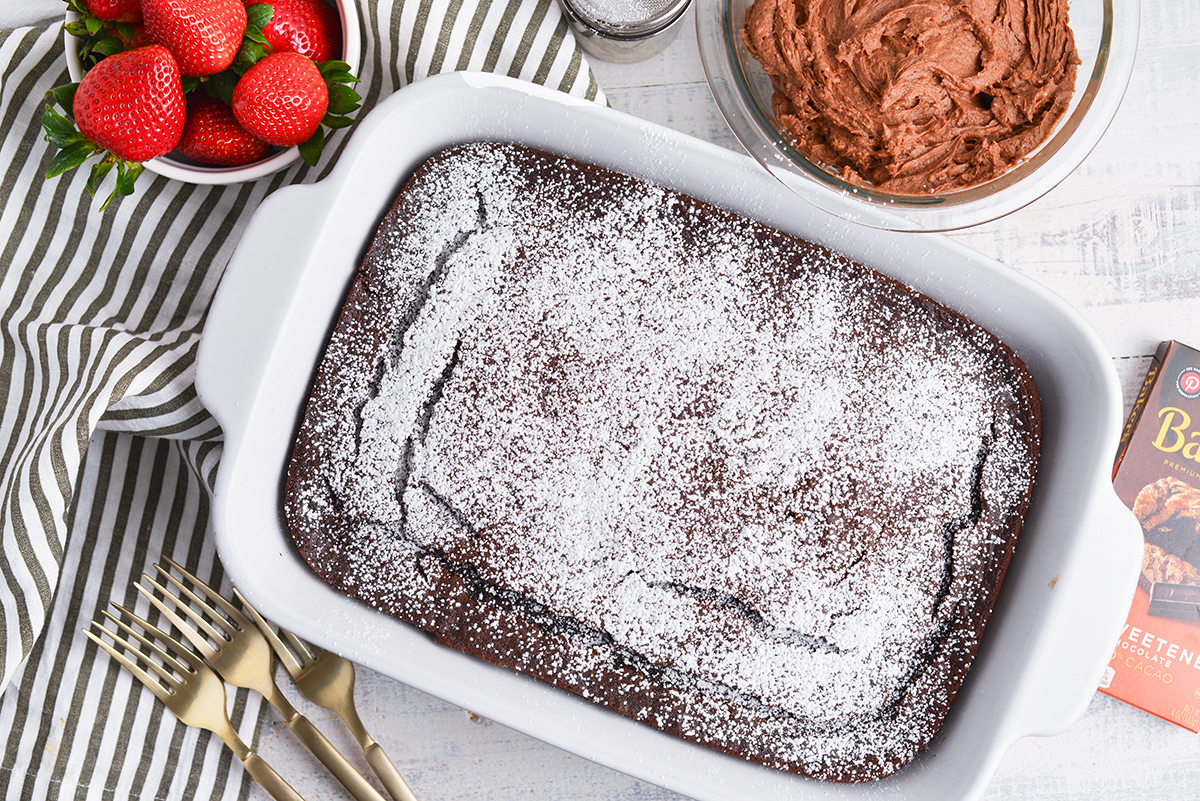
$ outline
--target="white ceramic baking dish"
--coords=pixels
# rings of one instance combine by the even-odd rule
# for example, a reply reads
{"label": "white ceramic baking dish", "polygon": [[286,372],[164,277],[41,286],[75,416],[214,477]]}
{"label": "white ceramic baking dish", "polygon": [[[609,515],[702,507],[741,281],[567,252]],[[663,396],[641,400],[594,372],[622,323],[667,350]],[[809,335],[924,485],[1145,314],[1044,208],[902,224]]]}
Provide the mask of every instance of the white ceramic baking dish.
{"label": "white ceramic baking dish", "polygon": [[[1122,400],[1109,356],[1082,317],[1056,296],[1004,266],[941,237],[886,232],[848,224],[801,202],[751,159],[564,94],[493,76],[457,74],[429,78],[395,94],[362,121],[332,174],[318,184],[283,189],[267,199],[250,222],[217,294],[201,341],[197,382],[202,399],[224,428],[226,441],[217,482],[214,515],[219,552],[235,583],[268,617],[323,646],[469,710],[604,764],[699,799],[969,799],[980,795],[1007,747],[1022,736],[1058,733],[1084,712],[1126,615],[1140,564],[1140,528],[1112,491],[1109,472],[1122,420]],[[837,249],[924,291],[992,329],[1025,360],[1039,384],[1044,404],[1045,439],[1036,492],[1024,532],[973,670],[939,735],[913,765],[884,781],[853,786],[822,783],[761,767],[684,742],[535,681],[441,647],[422,633],[330,589],[299,558],[281,521],[281,482],[312,372],[366,244],[406,177],[431,153],[468,140],[500,140],[526,144],[644,177]]]}

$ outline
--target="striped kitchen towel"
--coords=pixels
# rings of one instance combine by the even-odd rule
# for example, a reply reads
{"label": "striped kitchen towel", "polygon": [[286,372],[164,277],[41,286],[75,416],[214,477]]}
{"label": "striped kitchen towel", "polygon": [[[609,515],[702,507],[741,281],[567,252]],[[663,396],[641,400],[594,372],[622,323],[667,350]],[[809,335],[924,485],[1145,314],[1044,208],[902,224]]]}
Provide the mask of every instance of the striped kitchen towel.
{"label": "striped kitchen towel", "polygon": [[[0,771],[0,798],[245,799],[250,781],[220,740],[182,725],[78,632],[114,600],[149,614],[131,585],[163,553],[228,591],[210,536],[208,494],[220,455],[220,431],[196,399],[192,365],[210,300],[250,215],[266,195],[286,184],[317,180],[330,170],[348,134],[338,133],[315,169],[302,164],[252,183],[225,187],[192,186],[144,173],[134,195],[116,201],[102,214],[86,192],[86,169],[47,182],[43,176],[52,155],[39,127],[46,90],[68,81],[59,23],[0,31],[0,530],[4,539],[0,563],[0,736],[6,740]],[[601,101],[600,91],[553,0],[370,0],[361,4],[364,57],[359,74],[364,113],[395,90],[430,74],[454,70],[495,71]],[[241,693],[232,705],[236,726],[250,740],[264,717],[260,699]]]}

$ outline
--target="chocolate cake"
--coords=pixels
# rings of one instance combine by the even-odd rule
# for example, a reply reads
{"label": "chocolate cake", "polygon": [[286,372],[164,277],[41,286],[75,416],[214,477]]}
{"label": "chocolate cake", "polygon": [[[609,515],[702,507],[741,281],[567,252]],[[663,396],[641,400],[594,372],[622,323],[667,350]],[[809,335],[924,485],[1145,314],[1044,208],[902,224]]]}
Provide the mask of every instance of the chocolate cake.
{"label": "chocolate cake", "polygon": [[532,675],[664,731],[759,763],[824,779],[861,782],[892,774],[928,745],[967,673],[1008,565],[1031,491],[1039,449],[1040,409],[1035,384],[1019,359],[990,333],[926,296],[828,250],[647,182],[514,145],[462,145],[431,157],[407,182],[371,244],[317,371],[287,476],[285,512],[301,555],[333,586],[485,660]]}

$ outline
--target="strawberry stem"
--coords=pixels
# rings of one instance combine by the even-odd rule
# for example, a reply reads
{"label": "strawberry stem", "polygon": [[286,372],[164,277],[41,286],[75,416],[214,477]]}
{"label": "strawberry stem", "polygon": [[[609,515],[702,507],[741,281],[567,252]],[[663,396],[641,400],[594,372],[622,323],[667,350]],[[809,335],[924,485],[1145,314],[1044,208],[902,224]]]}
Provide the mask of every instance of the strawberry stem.
{"label": "strawberry stem", "polygon": [[299,144],[298,149],[301,156],[304,161],[311,166],[316,166],[323,150],[325,138],[323,128],[318,126],[315,132],[311,138]]}
{"label": "strawberry stem", "polygon": [[270,22],[274,13],[273,7],[265,3],[256,3],[246,7],[247,17],[247,25],[240,48],[231,68],[240,77],[256,63],[270,53],[270,45],[263,32]]}
{"label": "strawberry stem", "polygon": [[99,208],[104,211],[116,196],[132,194],[135,180],[144,168],[141,163],[124,160],[87,139],[77,128],[72,118],[63,115],[54,107],[57,103],[68,110],[78,84],[59,86],[46,93],[47,103],[42,120],[46,141],[60,149],[48,166],[45,177],[51,179],[77,168],[94,156],[103,155],[102,159],[92,166],[86,186],[90,196],[95,197],[100,183],[115,167],[117,171],[115,186]]}
{"label": "strawberry stem", "polygon": [[301,157],[311,166],[315,166],[319,160],[325,143],[325,135],[324,128],[335,130],[352,125],[354,121],[349,115],[359,108],[361,101],[361,96],[347,84],[356,83],[360,80],[350,72],[350,65],[343,61],[331,60],[316,65],[327,86],[329,94],[329,101],[326,113],[313,136],[298,146]]}
{"label": "strawberry stem", "polygon": [[78,19],[64,25],[64,29],[79,41],[78,53],[85,70],[93,66],[105,57],[127,50],[136,32],[133,26],[125,22],[103,20],[93,15],[82,0],[68,0],[67,7],[78,15]]}
{"label": "strawberry stem", "polygon": [[46,134],[45,139],[60,150],[47,168],[46,178],[51,179],[78,167],[93,156],[103,152],[101,148],[92,143],[77,130],[73,122],[58,112],[53,105],[48,104],[44,112],[42,122]]}

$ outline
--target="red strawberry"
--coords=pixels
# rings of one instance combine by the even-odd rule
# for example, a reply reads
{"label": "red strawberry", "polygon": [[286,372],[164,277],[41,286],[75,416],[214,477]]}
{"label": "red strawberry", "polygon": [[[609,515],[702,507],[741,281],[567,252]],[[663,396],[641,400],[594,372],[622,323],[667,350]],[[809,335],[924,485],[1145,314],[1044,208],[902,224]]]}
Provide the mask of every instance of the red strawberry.
{"label": "red strawberry", "polygon": [[84,75],[74,95],[73,112],[80,132],[97,146],[110,151],[123,161],[142,162],[172,151],[179,141],[184,125],[185,107],[178,68],[170,53],[163,47],[151,45],[105,58]]}
{"label": "red strawberry", "polygon": [[238,166],[259,160],[269,153],[270,148],[268,144],[254,137],[238,124],[230,107],[221,101],[198,92],[188,103],[187,123],[177,149],[181,154],[194,161],[204,164],[219,166]]}
{"label": "red strawberry", "polygon": [[132,26],[132,34],[127,43],[129,49],[134,49],[146,46],[152,43],[146,35],[144,25],[139,23]]}
{"label": "red strawberry", "polygon": [[317,62],[323,62],[340,56],[341,44],[341,25],[337,10],[323,0],[243,0],[248,7],[258,1],[265,2],[272,7],[273,12],[270,23],[262,30],[273,52],[296,52],[306,56]]}
{"label": "red strawberry", "polygon": [[140,21],[142,18],[139,0],[86,0],[86,6],[92,15],[102,20],[133,23]]}
{"label": "red strawberry", "polygon": [[67,0],[67,10],[76,16],[64,24],[64,29],[74,37],[77,51],[85,72],[104,57],[150,43],[146,41],[133,44],[141,27],[141,12],[138,0]]}
{"label": "red strawberry", "polygon": [[297,53],[285,52],[271,55],[252,66],[239,81],[233,91],[232,104],[234,114],[239,123],[253,135],[273,145],[288,146],[299,144],[312,138],[317,131],[329,105],[329,90],[319,69],[310,59]]}
{"label": "red strawberry", "polygon": [[150,40],[167,48],[179,64],[180,73],[185,76],[207,76],[223,71],[231,65],[241,46],[247,23],[245,7],[240,0],[141,0],[146,33]]}
{"label": "red strawberry", "polygon": [[[116,167],[116,186],[100,208],[106,208],[115,196],[132,194],[134,181],[143,169],[141,162],[167,153],[174,149],[183,132],[185,105],[178,68],[169,51],[157,44],[144,47],[107,56],[88,72],[79,83],[60,86],[47,93],[48,104],[42,119],[47,141],[61,149],[47,169],[46,178],[53,178],[79,166],[99,154],[102,159],[93,167],[86,186],[94,197],[97,185]],[[55,104],[70,111],[75,119],[68,119],[55,109]]]}
{"label": "red strawberry", "polygon": [[[114,52],[121,52],[140,48],[153,44],[146,35],[144,25],[140,22],[121,25],[113,29],[110,35],[117,40],[119,46],[114,48]],[[90,65],[85,69],[91,69]]]}

